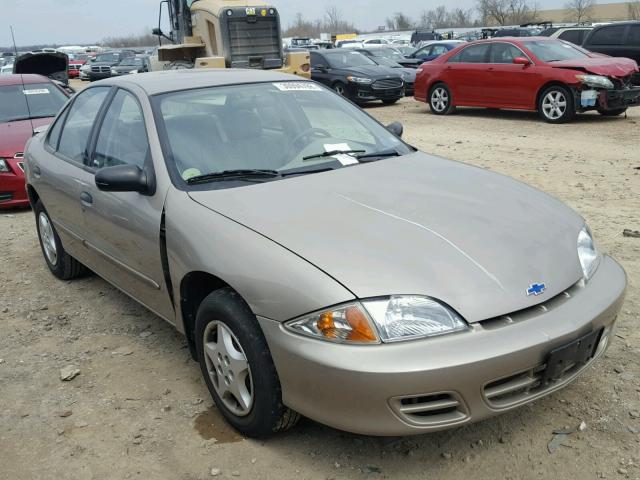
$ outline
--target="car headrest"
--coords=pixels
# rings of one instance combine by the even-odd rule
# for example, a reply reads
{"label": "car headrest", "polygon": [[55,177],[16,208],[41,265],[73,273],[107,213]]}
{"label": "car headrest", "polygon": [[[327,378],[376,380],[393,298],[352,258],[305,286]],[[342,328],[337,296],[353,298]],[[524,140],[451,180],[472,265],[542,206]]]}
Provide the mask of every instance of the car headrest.
{"label": "car headrest", "polygon": [[238,140],[247,139],[258,136],[262,134],[262,125],[259,117],[254,111],[242,109],[244,110],[231,110],[228,115],[225,116],[224,121],[227,136],[232,140]]}

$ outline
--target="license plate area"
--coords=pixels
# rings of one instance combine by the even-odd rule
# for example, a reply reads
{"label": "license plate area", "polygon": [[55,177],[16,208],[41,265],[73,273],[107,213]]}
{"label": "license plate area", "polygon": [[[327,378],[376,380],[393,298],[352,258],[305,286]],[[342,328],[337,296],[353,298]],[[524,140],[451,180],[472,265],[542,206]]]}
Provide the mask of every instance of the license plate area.
{"label": "license plate area", "polygon": [[592,332],[572,342],[551,351],[547,359],[546,366],[543,376],[542,384],[547,385],[562,378],[563,376],[571,371],[580,369],[583,366],[594,356],[604,329],[602,329]]}

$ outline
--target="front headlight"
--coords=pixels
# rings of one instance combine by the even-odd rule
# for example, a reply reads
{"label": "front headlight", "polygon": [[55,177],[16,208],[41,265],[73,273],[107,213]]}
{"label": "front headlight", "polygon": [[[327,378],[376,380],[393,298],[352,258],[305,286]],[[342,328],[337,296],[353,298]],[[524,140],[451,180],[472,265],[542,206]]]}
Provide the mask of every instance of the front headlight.
{"label": "front headlight", "polygon": [[369,84],[373,83],[373,80],[369,78],[360,77],[352,76],[348,76],[347,79],[351,82],[362,84]]}
{"label": "front headlight", "polygon": [[10,172],[10,170],[5,160],[0,158],[0,173],[6,173]]}
{"label": "front headlight", "polygon": [[381,339],[385,343],[401,341],[446,334],[468,329],[468,324],[450,308],[428,297],[410,295],[412,296],[394,296],[378,299],[366,300],[362,302],[374,321]]}
{"label": "front headlight", "polygon": [[405,296],[399,295],[355,302],[312,314],[287,322],[284,326],[297,333],[337,343],[377,344],[381,342],[388,343],[411,340],[461,331],[469,328],[467,323],[453,311],[446,306],[428,297],[411,295]]}
{"label": "front headlight", "polygon": [[597,269],[600,261],[600,255],[595,245],[589,228],[585,225],[578,235],[577,244],[578,257],[582,268],[585,281],[589,281]]}
{"label": "front headlight", "polygon": [[116,69],[112,68],[111,70],[111,74],[113,75],[117,75],[118,73],[118,71]]}
{"label": "front headlight", "polygon": [[591,87],[609,89],[613,89],[614,86],[611,80],[604,76],[596,75],[581,74],[576,76],[576,78],[586,85]]}

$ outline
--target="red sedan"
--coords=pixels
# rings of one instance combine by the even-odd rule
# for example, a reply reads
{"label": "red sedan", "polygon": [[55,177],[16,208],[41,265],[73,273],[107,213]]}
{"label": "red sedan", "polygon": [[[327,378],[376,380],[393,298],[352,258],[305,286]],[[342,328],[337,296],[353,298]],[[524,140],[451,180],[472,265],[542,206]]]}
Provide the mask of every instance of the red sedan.
{"label": "red sedan", "polygon": [[640,105],[640,77],[638,66],[634,60],[623,58],[613,58],[591,53],[570,43],[544,37],[529,37],[525,38],[499,38],[468,43],[419,68],[415,85],[415,100],[429,103],[431,112],[437,115],[451,114],[458,106],[516,109],[538,111],[543,120],[552,123],[563,123],[571,120],[578,113],[594,109],[606,117],[623,114],[628,107]]}
{"label": "red sedan", "polygon": [[14,75],[0,76],[0,209],[6,208],[25,207],[29,205],[25,189],[25,182],[22,156],[26,143],[32,136],[36,128],[50,124],[55,116],[65,103],[68,97],[66,93],[47,78],[39,75]]}

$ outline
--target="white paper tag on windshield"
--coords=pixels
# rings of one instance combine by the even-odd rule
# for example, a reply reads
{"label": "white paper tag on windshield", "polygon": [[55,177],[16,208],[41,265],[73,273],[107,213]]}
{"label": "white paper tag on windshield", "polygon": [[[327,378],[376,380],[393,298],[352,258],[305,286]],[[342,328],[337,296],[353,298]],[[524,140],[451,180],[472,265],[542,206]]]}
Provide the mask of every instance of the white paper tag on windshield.
{"label": "white paper tag on windshield", "polygon": [[47,89],[31,89],[29,90],[23,90],[23,93],[26,95],[33,95],[46,94],[50,94],[50,91]]}
{"label": "white paper tag on windshield", "polygon": [[311,82],[281,82],[272,84],[281,91],[322,91],[322,88],[315,84]]}
{"label": "white paper tag on windshield", "polygon": [[[343,165],[348,165],[355,164],[359,163],[356,158],[348,154],[337,154],[332,157],[335,158]],[[324,147],[326,152],[335,151],[347,151],[352,149],[348,144],[344,143],[338,144],[325,144]]]}

